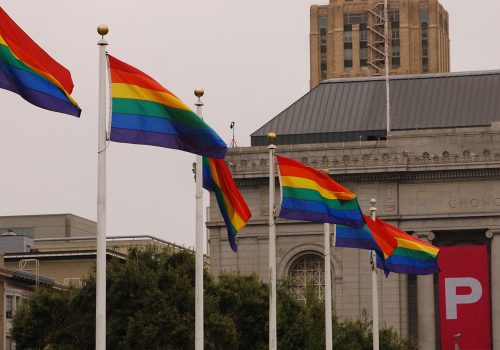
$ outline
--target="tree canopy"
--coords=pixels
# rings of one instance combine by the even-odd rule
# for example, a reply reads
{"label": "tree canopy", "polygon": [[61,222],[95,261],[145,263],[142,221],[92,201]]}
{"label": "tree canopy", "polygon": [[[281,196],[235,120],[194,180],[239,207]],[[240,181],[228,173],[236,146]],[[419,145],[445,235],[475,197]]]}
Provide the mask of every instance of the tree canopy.
{"label": "tree canopy", "polygon": [[[111,349],[174,349],[194,349],[194,294],[195,270],[194,255],[188,251],[149,248],[144,250],[133,249],[125,261],[113,260],[107,265],[107,347]],[[95,329],[95,275],[91,274],[85,279],[82,287],[60,290],[40,288],[32,297],[19,308],[14,318],[12,332],[18,349],[52,349],[56,350],[77,349],[94,349]],[[225,274],[216,279],[205,270],[204,280],[205,348],[217,350],[252,349],[268,349],[268,286],[260,281],[255,275],[247,276]],[[277,307],[278,325],[278,349],[324,349],[324,304],[312,290],[308,291],[305,303],[298,300],[289,284],[281,284],[278,289]],[[334,347],[345,349],[371,349],[371,325],[366,316],[358,320],[342,320],[334,316]],[[380,334],[381,348],[388,350],[417,349],[412,341],[400,338],[392,329],[382,329]]]}

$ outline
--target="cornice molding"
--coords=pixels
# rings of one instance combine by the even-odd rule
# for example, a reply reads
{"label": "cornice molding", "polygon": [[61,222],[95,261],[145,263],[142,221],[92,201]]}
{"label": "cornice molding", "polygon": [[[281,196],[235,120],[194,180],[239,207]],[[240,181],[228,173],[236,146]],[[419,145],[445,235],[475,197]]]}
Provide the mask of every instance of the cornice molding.
{"label": "cornice molding", "polygon": [[[442,170],[430,169],[426,171],[404,171],[385,172],[363,173],[335,174],[331,174],[337,182],[365,182],[384,181],[399,182],[419,180],[435,180],[458,179],[483,178],[493,178],[500,177],[500,163],[494,168],[472,169]],[[245,187],[267,185],[269,181],[267,177],[242,178],[234,178],[238,186]],[[279,184],[277,177],[276,184]]]}
{"label": "cornice molding", "polygon": [[[480,153],[475,154],[466,149],[460,154],[452,154],[446,150],[438,154],[431,154],[428,152],[424,152],[420,155],[410,155],[406,152],[394,154],[385,153],[379,154],[363,154],[355,153],[356,150],[351,150],[353,154],[345,154],[341,156],[301,157],[297,159],[310,167],[317,169],[329,169],[332,173],[345,172],[364,172],[368,171],[375,172],[378,170],[383,173],[389,169],[412,171],[420,170],[423,168],[430,168],[430,170],[463,167],[488,166],[486,167],[496,166],[500,168],[500,153],[494,154],[487,149]],[[232,156],[228,157],[228,165],[233,175],[262,174],[269,172],[269,160],[266,154],[251,154],[255,157],[247,158],[245,154],[239,154],[240,157]]]}

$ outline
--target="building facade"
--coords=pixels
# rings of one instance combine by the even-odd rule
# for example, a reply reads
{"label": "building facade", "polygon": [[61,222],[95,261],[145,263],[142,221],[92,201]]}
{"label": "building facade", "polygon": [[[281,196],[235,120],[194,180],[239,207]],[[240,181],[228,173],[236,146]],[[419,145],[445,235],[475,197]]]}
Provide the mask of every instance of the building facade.
{"label": "building facade", "polygon": [[[12,320],[18,307],[24,300],[28,299],[31,292],[39,286],[58,288],[67,288],[71,286],[81,286],[82,281],[95,269],[96,259],[96,222],[70,214],[50,214],[43,215],[0,216],[0,350],[15,350],[16,346],[11,334]],[[106,237],[106,260],[116,259],[125,261],[130,250],[136,248],[142,249],[148,246],[177,250],[185,248],[148,235],[139,235],[135,236],[122,236]]]}
{"label": "building facade", "polygon": [[[312,5],[310,11],[310,88],[317,86],[321,80],[334,78],[368,76],[385,74],[385,43],[383,2],[376,0],[330,0],[329,5]],[[388,51],[390,74],[404,74],[449,72],[450,68],[449,46],[448,13],[437,0],[393,0],[388,2]]]}
{"label": "building facade", "polygon": [[[229,247],[225,228],[214,198],[211,198],[208,223],[211,267],[215,274],[232,271],[244,274],[257,273],[264,282],[269,280],[268,240],[269,176],[269,159],[265,136],[270,130],[277,133],[277,153],[300,161],[319,170],[328,169],[330,176],[356,194],[363,212],[368,214],[372,197],[376,200],[377,216],[390,223],[439,247],[474,246],[486,247],[490,282],[482,288],[492,291],[487,301],[492,326],[484,325],[495,350],[500,347],[500,293],[500,103],[497,97],[500,90],[500,71],[410,76],[391,78],[391,85],[396,91],[391,102],[392,117],[391,130],[387,135],[385,128],[385,95],[383,91],[383,78],[328,79],[252,134],[252,147],[231,149],[226,159],[252,214],[249,224],[238,236],[238,253],[233,253]],[[391,273],[388,278],[378,272],[379,306],[380,324],[394,327],[402,336],[412,336],[418,339],[419,349],[440,349],[443,334],[440,328],[441,308],[444,304],[438,295],[441,287],[437,275],[417,276]],[[299,297],[306,285],[315,285],[320,296],[324,294],[323,224],[277,219],[277,278],[295,281]],[[334,247],[329,261],[331,265],[333,306],[340,317],[355,318],[361,316],[364,309],[371,315],[372,303],[369,251]],[[280,206],[280,193],[278,185],[275,195],[277,211]]]}
{"label": "building facade", "polygon": [[0,253],[0,300],[2,301],[0,304],[0,350],[13,350],[16,348],[15,343],[11,335],[12,321],[17,310],[22,303],[29,298],[30,293],[40,286],[51,288],[58,288],[62,287],[49,278],[42,275],[36,275],[32,273],[15,269],[10,269],[5,266],[3,253]]}
{"label": "building facade", "polygon": [[[79,285],[82,279],[94,269],[96,258],[96,222],[71,214],[48,214],[46,215],[34,215],[4,216],[0,217],[0,252],[5,253],[5,264],[6,268],[22,270],[39,275],[48,276],[58,283],[64,286]],[[167,247],[174,250],[186,248],[149,235],[138,235],[134,236],[120,236],[106,237],[106,256],[108,260],[115,259],[125,260],[130,250],[134,248],[143,248],[149,246],[155,246],[161,248]]]}

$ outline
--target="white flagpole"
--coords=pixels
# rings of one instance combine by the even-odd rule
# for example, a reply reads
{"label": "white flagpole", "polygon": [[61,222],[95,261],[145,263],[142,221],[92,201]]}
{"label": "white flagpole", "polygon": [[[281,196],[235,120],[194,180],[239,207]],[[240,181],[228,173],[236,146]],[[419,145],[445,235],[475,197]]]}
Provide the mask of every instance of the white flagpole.
{"label": "white flagpole", "polygon": [[[379,350],[379,318],[378,295],[377,275],[376,266],[376,255],[375,251],[371,251],[371,256],[370,263],[371,261],[372,291],[372,302],[373,332],[373,350]],[[370,210],[371,214],[371,218],[374,222],[376,219],[376,212],[377,208],[375,206],[376,202],[375,198],[370,200],[371,205]]]}
{"label": "white flagpole", "polygon": [[[203,350],[204,346],[204,307],[203,284],[203,199],[203,185],[202,162],[202,156],[198,155],[196,157],[196,235],[195,278],[195,350]],[[202,119],[202,107],[204,105],[200,98],[204,95],[204,89],[197,88],[194,92],[195,96],[199,99],[195,102],[198,116]]]}
{"label": "white flagpole", "polygon": [[388,46],[389,40],[389,32],[388,25],[389,21],[388,14],[388,9],[387,0],[384,0],[384,16],[385,22],[384,27],[385,45],[384,43],[385,49],[385,71],[386,93],[386,129],[388,135],[390,131],[390,94],[389,77],[389,73],[390,67],[388,54],[389,54]]}
{"label": "white flagpole", "polygon": [[106,350],[106,140],[106,92],[107,88],[106,81],[107,76],[106,72],[107,66],[106,49],[108,42],[103,38],[108,32],[108,27],[105,25],[99,25],[97,31],[103,37],[98,41],[99,49],[99,96],[98,119],[98,171],[97,194],[97,234],[96,265],[96,350]]}
{"label": "white flagpole", "polygon": [[276,235],[274,215],[275,203],[275,182],[274,159],[274,151],[277,147],[273,144],[276,139],[276,134],[273,132],[269,132],[268,137],[270,143],[268,147],[269,153],[269,266],[270,288],[269,311],[269,350],[277,350],[277,328],[276,305]]}
{"label": "white flagpole", "polygon": [[[325,270],[325,334],[325,338],[326,350],[332,350],[332,335],[333,337],[332,328],[332,289],[331,274],[330,259],[331,261],[330,252],[330,223],[324,223],[324,248]],[[334,238],[336,234],[336,226],[334,223],[333,228]]]}

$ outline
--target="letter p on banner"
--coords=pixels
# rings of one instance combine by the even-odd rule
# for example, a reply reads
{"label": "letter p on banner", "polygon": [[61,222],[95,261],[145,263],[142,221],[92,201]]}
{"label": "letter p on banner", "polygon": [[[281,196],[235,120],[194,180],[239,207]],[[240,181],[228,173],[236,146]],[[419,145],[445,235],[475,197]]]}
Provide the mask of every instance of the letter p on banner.
{"label": "letter p on banner", "polygon": [[491,349],[491,336],[489,280],[488,257],[487,246],[472,246],[441,247],[438,260],[441,271],[439,275],[439,291],[441,338],[441,350],[455,350],[455,334],[461,333],[459,345],[461,349]]}
{"label": "letter p on banner", "polygon": [[[481,284],[477,279],[470,277],[466,277],[462,278],[444,278],[445,283],[446,315],[446,320],[452,319],[457,320],[457,305],[462,304],[471,304],[475,303],[480,300],[482,293],[482,288]],[[465,287],[470,288],[470,294],[458,294],[459,287]]]}

